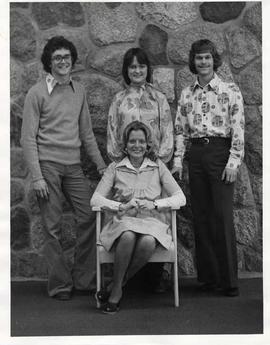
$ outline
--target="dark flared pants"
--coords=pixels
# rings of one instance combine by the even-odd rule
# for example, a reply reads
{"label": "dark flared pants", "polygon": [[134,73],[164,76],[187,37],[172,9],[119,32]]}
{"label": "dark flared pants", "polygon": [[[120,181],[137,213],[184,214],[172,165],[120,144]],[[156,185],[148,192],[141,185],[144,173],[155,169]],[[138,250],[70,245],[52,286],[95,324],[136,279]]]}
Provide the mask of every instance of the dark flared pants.
{"label": "dark flared pants", "polygon": [[[73,287],[82,290],[88,290],[95,287],[96,258],[95,217],[90,208],[90,188],[79,164],[69,165],[64,165],[43,160],[40,164],[43,176],[49,188],[49,200],[39,198],[39,202],[44,228],[44,244],[43,253],[47,262],[48,272],[48,293],[51,297],[62,291],[71,291]],[[76,235],[76,243],[73,268],[67,264],[62,245],[62,235],[61,226],[63,193],[74,211],[77,228]]]}
{"label": "dark flared pants", "polygon": [[234,183],[227,184],[220,179],[229,157],[230,141],[220,139],[208,144],[191,144],[189,163],[189,176],[191,192],[191,202],[194,221],[197,271],[198,275],[198,281],[206,283],[217,283],[223,288],[237,287],[237,256],[235,232],[233,222],[233,195]]}

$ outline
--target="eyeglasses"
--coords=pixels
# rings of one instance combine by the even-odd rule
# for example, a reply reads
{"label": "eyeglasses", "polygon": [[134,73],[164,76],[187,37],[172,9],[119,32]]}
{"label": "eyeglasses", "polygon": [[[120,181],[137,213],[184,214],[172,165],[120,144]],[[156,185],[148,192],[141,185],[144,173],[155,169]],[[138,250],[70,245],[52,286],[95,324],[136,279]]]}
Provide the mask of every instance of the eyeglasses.
{"label": "eyeglasses", "polygon": [[66,61],[69,61],[71,58],[71,54],[67,54],[65,55],[56,55],[52,57],[52,60],[58,63],[64,61],[62,60]]}

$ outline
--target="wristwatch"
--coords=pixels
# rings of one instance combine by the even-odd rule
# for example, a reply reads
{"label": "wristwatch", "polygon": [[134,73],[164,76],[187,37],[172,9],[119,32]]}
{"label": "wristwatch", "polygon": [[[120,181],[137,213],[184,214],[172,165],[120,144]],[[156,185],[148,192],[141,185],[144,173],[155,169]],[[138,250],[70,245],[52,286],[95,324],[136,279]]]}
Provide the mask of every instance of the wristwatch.
{"label": "wristwatch", "polygon": [[158,210],[158,206],[155,200],[153,201],[154,207],[155,208],[153,209]]}

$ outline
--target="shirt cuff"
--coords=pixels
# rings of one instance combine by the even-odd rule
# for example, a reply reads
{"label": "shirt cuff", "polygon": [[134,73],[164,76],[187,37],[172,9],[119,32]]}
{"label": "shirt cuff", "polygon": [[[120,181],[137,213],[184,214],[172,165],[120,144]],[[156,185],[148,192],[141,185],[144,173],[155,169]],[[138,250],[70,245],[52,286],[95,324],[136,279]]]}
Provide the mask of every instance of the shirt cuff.
{"label": "shirt cuff", "polygon": [[226,165],[226,168],[232,169],[236,169],[235,170],[239,168],[241,164],[241,161],[237,159],[232,158],[230,157]]}
{"label": "shirt cuff", "polygon": [[173,162],[173,167],[180,168],[182,168],[183,167],[181,157],[177,156],[175,156]]}

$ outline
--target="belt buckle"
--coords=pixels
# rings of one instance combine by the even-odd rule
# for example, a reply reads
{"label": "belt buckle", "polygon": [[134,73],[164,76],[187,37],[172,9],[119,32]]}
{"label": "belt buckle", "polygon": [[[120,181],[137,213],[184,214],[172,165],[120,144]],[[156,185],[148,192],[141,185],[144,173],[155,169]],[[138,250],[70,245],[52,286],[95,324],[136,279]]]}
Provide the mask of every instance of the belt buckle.
{"label": "belt buckle", "polygon": [[204,145],[208,145],[210,141],[209,138],[205,137],[203,138],[204,140]]}

